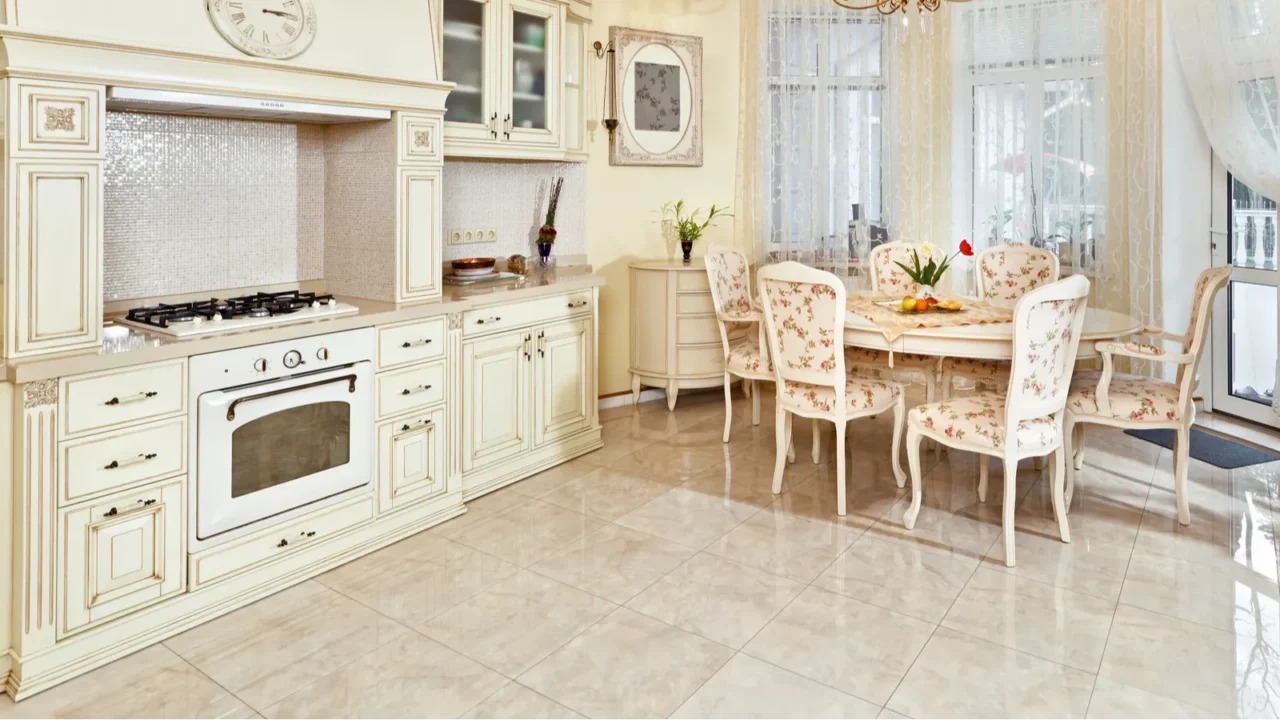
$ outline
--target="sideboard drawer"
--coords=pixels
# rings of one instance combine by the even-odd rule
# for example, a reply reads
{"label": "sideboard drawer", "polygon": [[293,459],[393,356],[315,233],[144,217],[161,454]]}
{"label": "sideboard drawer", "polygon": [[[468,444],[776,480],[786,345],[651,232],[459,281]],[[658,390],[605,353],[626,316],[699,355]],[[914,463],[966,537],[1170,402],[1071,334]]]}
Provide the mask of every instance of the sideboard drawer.
{"label": "sideboard drawer", "polygon": [[698,315],[715,314],[714,302],[710,293],[681,293],[677,295],[677,313],[684,315]]}
{"label": "sideboard drawer", "polygon": [[186,410],[186,360],[182,359],[93,374],[61,378],[59,396],[61,416],[60,438],[65,439],[103,430],[134,425]]}
{"label": "sideboard drawer", "polygon": [[677,290],[680,292],[697,291],[710,292],[710,288],[708,278],[706,272],[678,272],[677,275]]}
{"label": "sideboard drawer", "polygon": [[288,523],[281,524],[203,552],[190,555],[189,585],[193,589],[244,570],[257,564],[282,557],[374,518],[375,499],[372,493],[339,504],[321,509]]}
{"label": "sideboard drawer", "polygon": [[711,376],[724,373],[724,352],[722,344],[717,343],[713,345],[684,347],[677,347],[676,373],[683,376]]}
{"label": "sideboard drawer", "polygon": [[18,108],[18,140],[16,148],[18,153],[76,153],[99,154],[102,147],[101,137],[104,114],[102,87],[47,81],[16,80],[16,97],[10,96]]}
{"label": "sideboard drawer", "polygon": [[714,315],[710,316],[700,316],[678,317],[676,321],[677,325],[676,340],[677,345],[705,344],[721,342],[718,323]]}
{"label": "sideboard drawer", "polygon": [[412,367],[404,370],[382,373],[377,376],[377,416],[381,418],[442,402],[444,398],[444,362],[429,365]]}
{"label": "sideboard drawer", "polygon": [[506,305],[498,305],[467,311],[463,319],[463,336],[467,337],[502,330],[552,322],[591,312],[593,292],[589,289],[568,294]]}
{"label": "sideboard drawer", "polygon": [[66,442],[60,445],[60,462],[57,469],[59,484],[59,505],[65,505],[186,472],[187,446],[187,417],[180,416],[155,423]]}
{"label": "sideboard drawer", "polygon": [[378,354],[376,366],[378,370],[430,360],[444,356],[446,348],[446,319],[442,317],[378,327]]}

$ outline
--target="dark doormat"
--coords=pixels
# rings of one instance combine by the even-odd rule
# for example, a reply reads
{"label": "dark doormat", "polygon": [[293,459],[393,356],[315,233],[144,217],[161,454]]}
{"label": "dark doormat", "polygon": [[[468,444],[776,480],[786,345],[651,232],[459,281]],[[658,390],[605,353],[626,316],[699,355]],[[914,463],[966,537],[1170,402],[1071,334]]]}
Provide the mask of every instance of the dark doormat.
{"label": "dark doormat", "polygon": [[[1215,434],[1192,428],[1191,432],[1190,457],[1224,469],[1232,469],[1279,460],[1280,454],[1241,443]],[[1175,431],[1170,429],[1152,429],[1148,430],[1128,429],[1125,433],[1171,450],[1174,448]]]}

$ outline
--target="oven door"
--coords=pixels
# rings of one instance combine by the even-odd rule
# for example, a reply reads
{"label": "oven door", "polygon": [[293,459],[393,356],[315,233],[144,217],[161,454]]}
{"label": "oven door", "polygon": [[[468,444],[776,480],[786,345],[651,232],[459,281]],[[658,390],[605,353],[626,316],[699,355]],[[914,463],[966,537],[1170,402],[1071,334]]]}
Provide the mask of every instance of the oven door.
{"label": "oven door", "polygon": [[201,541],[371,483],[373,472],[373,373],[369,361],[352,365],[198,396],[196,540]]}

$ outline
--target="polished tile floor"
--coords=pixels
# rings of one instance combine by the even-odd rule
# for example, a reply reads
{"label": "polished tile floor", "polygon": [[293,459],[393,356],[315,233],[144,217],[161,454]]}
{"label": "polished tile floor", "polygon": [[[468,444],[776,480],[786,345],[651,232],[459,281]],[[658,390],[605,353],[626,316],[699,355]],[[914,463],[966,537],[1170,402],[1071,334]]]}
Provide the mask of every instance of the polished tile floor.
{"label": "polished tile floor", "polygon": [[747,403],[738,398],[732,443],[722,445],[723,405],[718,392],[682,398],[675,414],[658,403],[604,412],[606,448],[480,499],[465,515],[16,705],[2,699],[0,714],[24,716],[283,717],[1048,717],[1275,717],[1280,711],[1280,625],[1276,525],[1280,517],[1280,462],[1229,472],[1191,461],[1192,527],[1176,524],[1169,452],[1115,431],[1090,430],[1086,463],[1071,516],[1073,544],[1059,542],[1045,479],[1028,464],[1019,472],[1016,569],[1002,561],[999,482],[985,505],[976,501],[976,458],[962,453],[926,454],[925,507],[913,532],[901,528],[907,501],[889,472],[889,418],[858,420],[851,425],[850,514],[836,518],[831,429],[827,426],[819,465],[811,462],[809,423],[797,424],[797,462],[787,468],[782,496],[769,492],[773,460],[772,413],[752,428]]}

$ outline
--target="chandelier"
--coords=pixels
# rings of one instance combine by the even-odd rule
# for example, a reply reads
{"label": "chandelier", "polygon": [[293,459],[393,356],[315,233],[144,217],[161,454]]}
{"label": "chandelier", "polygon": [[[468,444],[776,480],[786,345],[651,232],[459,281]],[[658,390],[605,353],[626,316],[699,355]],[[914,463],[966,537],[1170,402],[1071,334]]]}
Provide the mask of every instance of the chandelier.
{"label": "chandelier", "polygon": [[[924,10],[937,11],[941,6],[944,0],[833,0],[838,6],[853,10],[865,10],[874,9],[884,15],[891,15],[901,10],[905,14],[913,3],[916,7],[917,13]],[[970,0],[946,0],[950,2],[967,2]]]}

